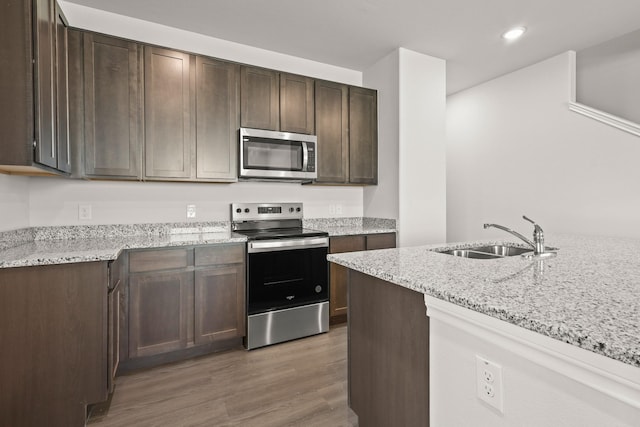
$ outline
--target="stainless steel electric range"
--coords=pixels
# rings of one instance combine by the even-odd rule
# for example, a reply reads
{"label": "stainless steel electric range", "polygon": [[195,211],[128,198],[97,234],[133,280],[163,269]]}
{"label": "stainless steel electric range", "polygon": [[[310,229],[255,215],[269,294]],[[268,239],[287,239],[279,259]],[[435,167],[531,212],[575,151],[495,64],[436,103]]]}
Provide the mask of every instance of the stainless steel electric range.
{"label": "stainless steel electric range", "polygon": [[329,319],[328,268],[326,258],[329,244],[328,233],[302,228],[303,203],[233,203],[231,207],[232,231],[247,236],[247,336],[244,343],[248,350],[328,331]]}

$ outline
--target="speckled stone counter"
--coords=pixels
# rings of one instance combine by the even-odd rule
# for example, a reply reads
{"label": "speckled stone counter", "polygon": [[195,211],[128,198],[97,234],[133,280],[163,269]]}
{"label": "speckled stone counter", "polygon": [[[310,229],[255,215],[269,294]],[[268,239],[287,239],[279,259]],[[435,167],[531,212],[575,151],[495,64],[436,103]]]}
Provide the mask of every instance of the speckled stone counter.
{"label": "speckled stone counter", "polygon": [[[116,259],[121,250],[211,244],[246,242],[246,236],[230,232],[230,221],[214,221],[210,222],[184,223],[132,224],[72,226],[44,227],[35,227],[0,233],[0,268],[20,267],[110,260]],[[304,219],[304,227],[330,232],[330,236],[395,232],[395,221],[385,219],[359,218],[326,218]]]}
{"label": "speckled stone counter", "polygon": [[395,220],[390,219],[372,218],[366,217],[362,218],[356,217],[350,217],[348,218],[313,218],[304,220],[304,227],[328,232],[330,237],[335,236],[361,235],[366,234],[376,234],[397,232]]}
{"label": "speckled stone counter", "polygon": [[[116,225],[53,227],[37,227],[21,232],[5,233],[5,248],[0,250],[0,268],[18,267],[112,260],[116,259],[122,250],[210,244],[245,242],[247,237],[229,231],[228,223],[201,223],[197,224],[164,224]],[[23,237],[30,232],[32,240],[28,241]],[[15,237],[13,245],[9,245],[9,237]]]}
{"label": "speckled stone counter", "polygon": [[462,258],[436,252],[438,250],[476,246],[480,244],[500,244],[504,241],[467,242],[458,244],[436,245],[328,255],[330,261],[364,273],[490,316],[640,368],[640,240],[562,235],[547,235],[546,244],[560,248],[556,257],[539,260],[523,258],[519,256],[488,260]]}

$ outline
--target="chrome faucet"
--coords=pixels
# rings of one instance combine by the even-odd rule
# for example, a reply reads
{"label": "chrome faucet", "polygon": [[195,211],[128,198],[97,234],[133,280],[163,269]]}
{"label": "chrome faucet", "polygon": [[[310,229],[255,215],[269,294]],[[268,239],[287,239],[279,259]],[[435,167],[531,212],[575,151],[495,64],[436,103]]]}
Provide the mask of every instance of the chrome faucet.
{"label": "chrome faucet", "polygon": [[533,242],[519,233],[504,226],[496,224],[485,223],[484,226],[485,229],[492,227],[500,229],[509,233],[517,237],[532,247],[534,251],[534,255],[539,255],[545,253],[544,236],[542,228],[532,220],[527,217],[523,214],[523,219],[527,220],[534,225]]}

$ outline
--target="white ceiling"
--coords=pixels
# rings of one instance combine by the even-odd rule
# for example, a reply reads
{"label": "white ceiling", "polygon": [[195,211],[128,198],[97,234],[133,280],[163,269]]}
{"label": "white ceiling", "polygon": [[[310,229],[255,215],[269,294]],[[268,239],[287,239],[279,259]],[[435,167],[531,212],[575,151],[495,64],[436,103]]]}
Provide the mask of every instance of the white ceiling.
{"label": "white ceiling", "polygon": [[[640,0],[242,0],[66,0],[79,4],[199,33],[226,40],[351,69],[363,71],[399,46],[447,60],[447,93],[453,93],[568,50],[579,50],[619,36],[640,28]],[[517,42],[507,43],[500,38],[501,32],[512,26],[525,26],[529,31]]]}

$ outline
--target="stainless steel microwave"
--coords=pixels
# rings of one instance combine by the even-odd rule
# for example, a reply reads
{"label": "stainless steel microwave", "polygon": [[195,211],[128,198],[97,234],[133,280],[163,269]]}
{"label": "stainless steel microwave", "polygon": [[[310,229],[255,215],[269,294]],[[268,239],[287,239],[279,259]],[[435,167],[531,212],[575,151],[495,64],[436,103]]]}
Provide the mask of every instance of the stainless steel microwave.
{"label": "stainless steel microwave", "polygon": [[240,128],[239,135],[239,178],[244,179],[289,180],[302,181],[313,180],[317,178],[317,137],[313,135],[291,133],[247,128]]}

